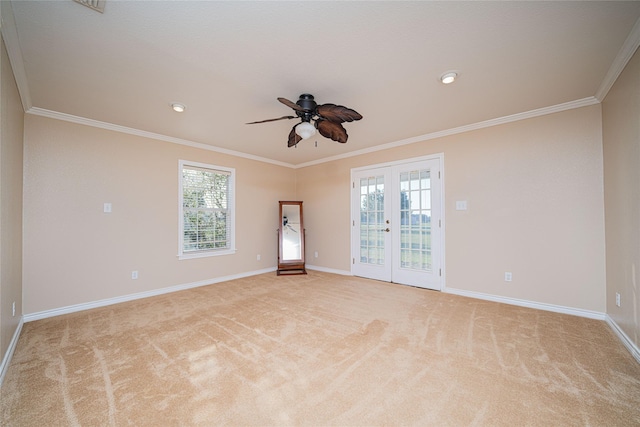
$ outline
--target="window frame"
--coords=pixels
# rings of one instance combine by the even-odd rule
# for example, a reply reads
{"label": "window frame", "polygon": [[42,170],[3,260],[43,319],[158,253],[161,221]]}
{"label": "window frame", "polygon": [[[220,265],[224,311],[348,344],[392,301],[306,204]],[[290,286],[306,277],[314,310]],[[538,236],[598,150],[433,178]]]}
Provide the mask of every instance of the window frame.
{"label": "window frame", "polygon": [[[234,254],[236,252],[235,231],[235,168],[232,168],[184,160],[179,160],[178,175],[178,259],[181,260]],[[192,251],[184,251],[184,203],[183,180],[183,171],[185,167],[190,167],[214,172],[220,172],[228,174],[227,215],[227,221],[231,222],[227,228],[229,231],[228,237],[229,245],[227,248],[211,249],[207,249]]]}

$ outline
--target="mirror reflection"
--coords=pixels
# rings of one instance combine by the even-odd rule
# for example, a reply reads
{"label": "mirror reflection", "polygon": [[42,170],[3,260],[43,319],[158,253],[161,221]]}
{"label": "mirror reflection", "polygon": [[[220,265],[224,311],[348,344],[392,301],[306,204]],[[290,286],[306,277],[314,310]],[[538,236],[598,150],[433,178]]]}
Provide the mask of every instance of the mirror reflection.
{"label": "mirror reflection", "polygon": [[306,274],[305,263],[305,229],[303,215],[302,201],[279,201],[279,214],[278,241],[278,264],[277,275]]}
{"label": "mirror reflection", "polygon": [[283,260],[299,260],[302,258],[301,247],[301,235],[300,212],[300,205],[282,205],[282,256]]}

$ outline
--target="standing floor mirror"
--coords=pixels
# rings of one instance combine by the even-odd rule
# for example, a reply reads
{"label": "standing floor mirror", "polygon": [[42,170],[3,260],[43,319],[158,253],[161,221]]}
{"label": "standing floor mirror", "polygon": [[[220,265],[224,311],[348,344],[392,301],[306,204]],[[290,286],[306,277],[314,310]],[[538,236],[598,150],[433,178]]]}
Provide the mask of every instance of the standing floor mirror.
{"label": "standing floor mirror", "polygon": [[277,275],[288,274],[306,274],[305,263],[305,248],[304,250],[305,233],[303,221],[303,210],[301,201],[279,201],[279,213],[280,225],[278,231],[278,243],[279,241]]}

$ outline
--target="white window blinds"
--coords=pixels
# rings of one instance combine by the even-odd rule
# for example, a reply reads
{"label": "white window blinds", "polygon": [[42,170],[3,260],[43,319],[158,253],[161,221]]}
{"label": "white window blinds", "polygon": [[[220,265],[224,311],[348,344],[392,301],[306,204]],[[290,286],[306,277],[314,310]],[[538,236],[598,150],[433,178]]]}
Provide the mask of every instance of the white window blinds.
{"label": "white window blinds", "polygon": [[234,185],[234,169],[196,163],[180,162],[180,208],[181,223],[179,255],[185,257],[217,255],[230,253],[235,250],[234,239],[234,205],[233,201]]}

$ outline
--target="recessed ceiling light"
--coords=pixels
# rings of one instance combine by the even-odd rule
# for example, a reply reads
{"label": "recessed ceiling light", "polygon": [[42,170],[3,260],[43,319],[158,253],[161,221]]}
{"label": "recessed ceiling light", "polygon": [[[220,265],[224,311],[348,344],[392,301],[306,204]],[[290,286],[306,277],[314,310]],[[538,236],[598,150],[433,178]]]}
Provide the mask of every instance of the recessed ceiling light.
{"label": "recessed ceiling light", "polygon": [[170,103],[171,108],[176,112],[181,113],[185,111],[186,110],[186,106],[183,104],[175,102],[171,102],[173,103]]}
{"label": "recessed ceiling light", "polygon": [[443,84],[449,84],[454,82],[458,76],[458,72],[448,72],[444,74],[443,74],[440,79]]}

